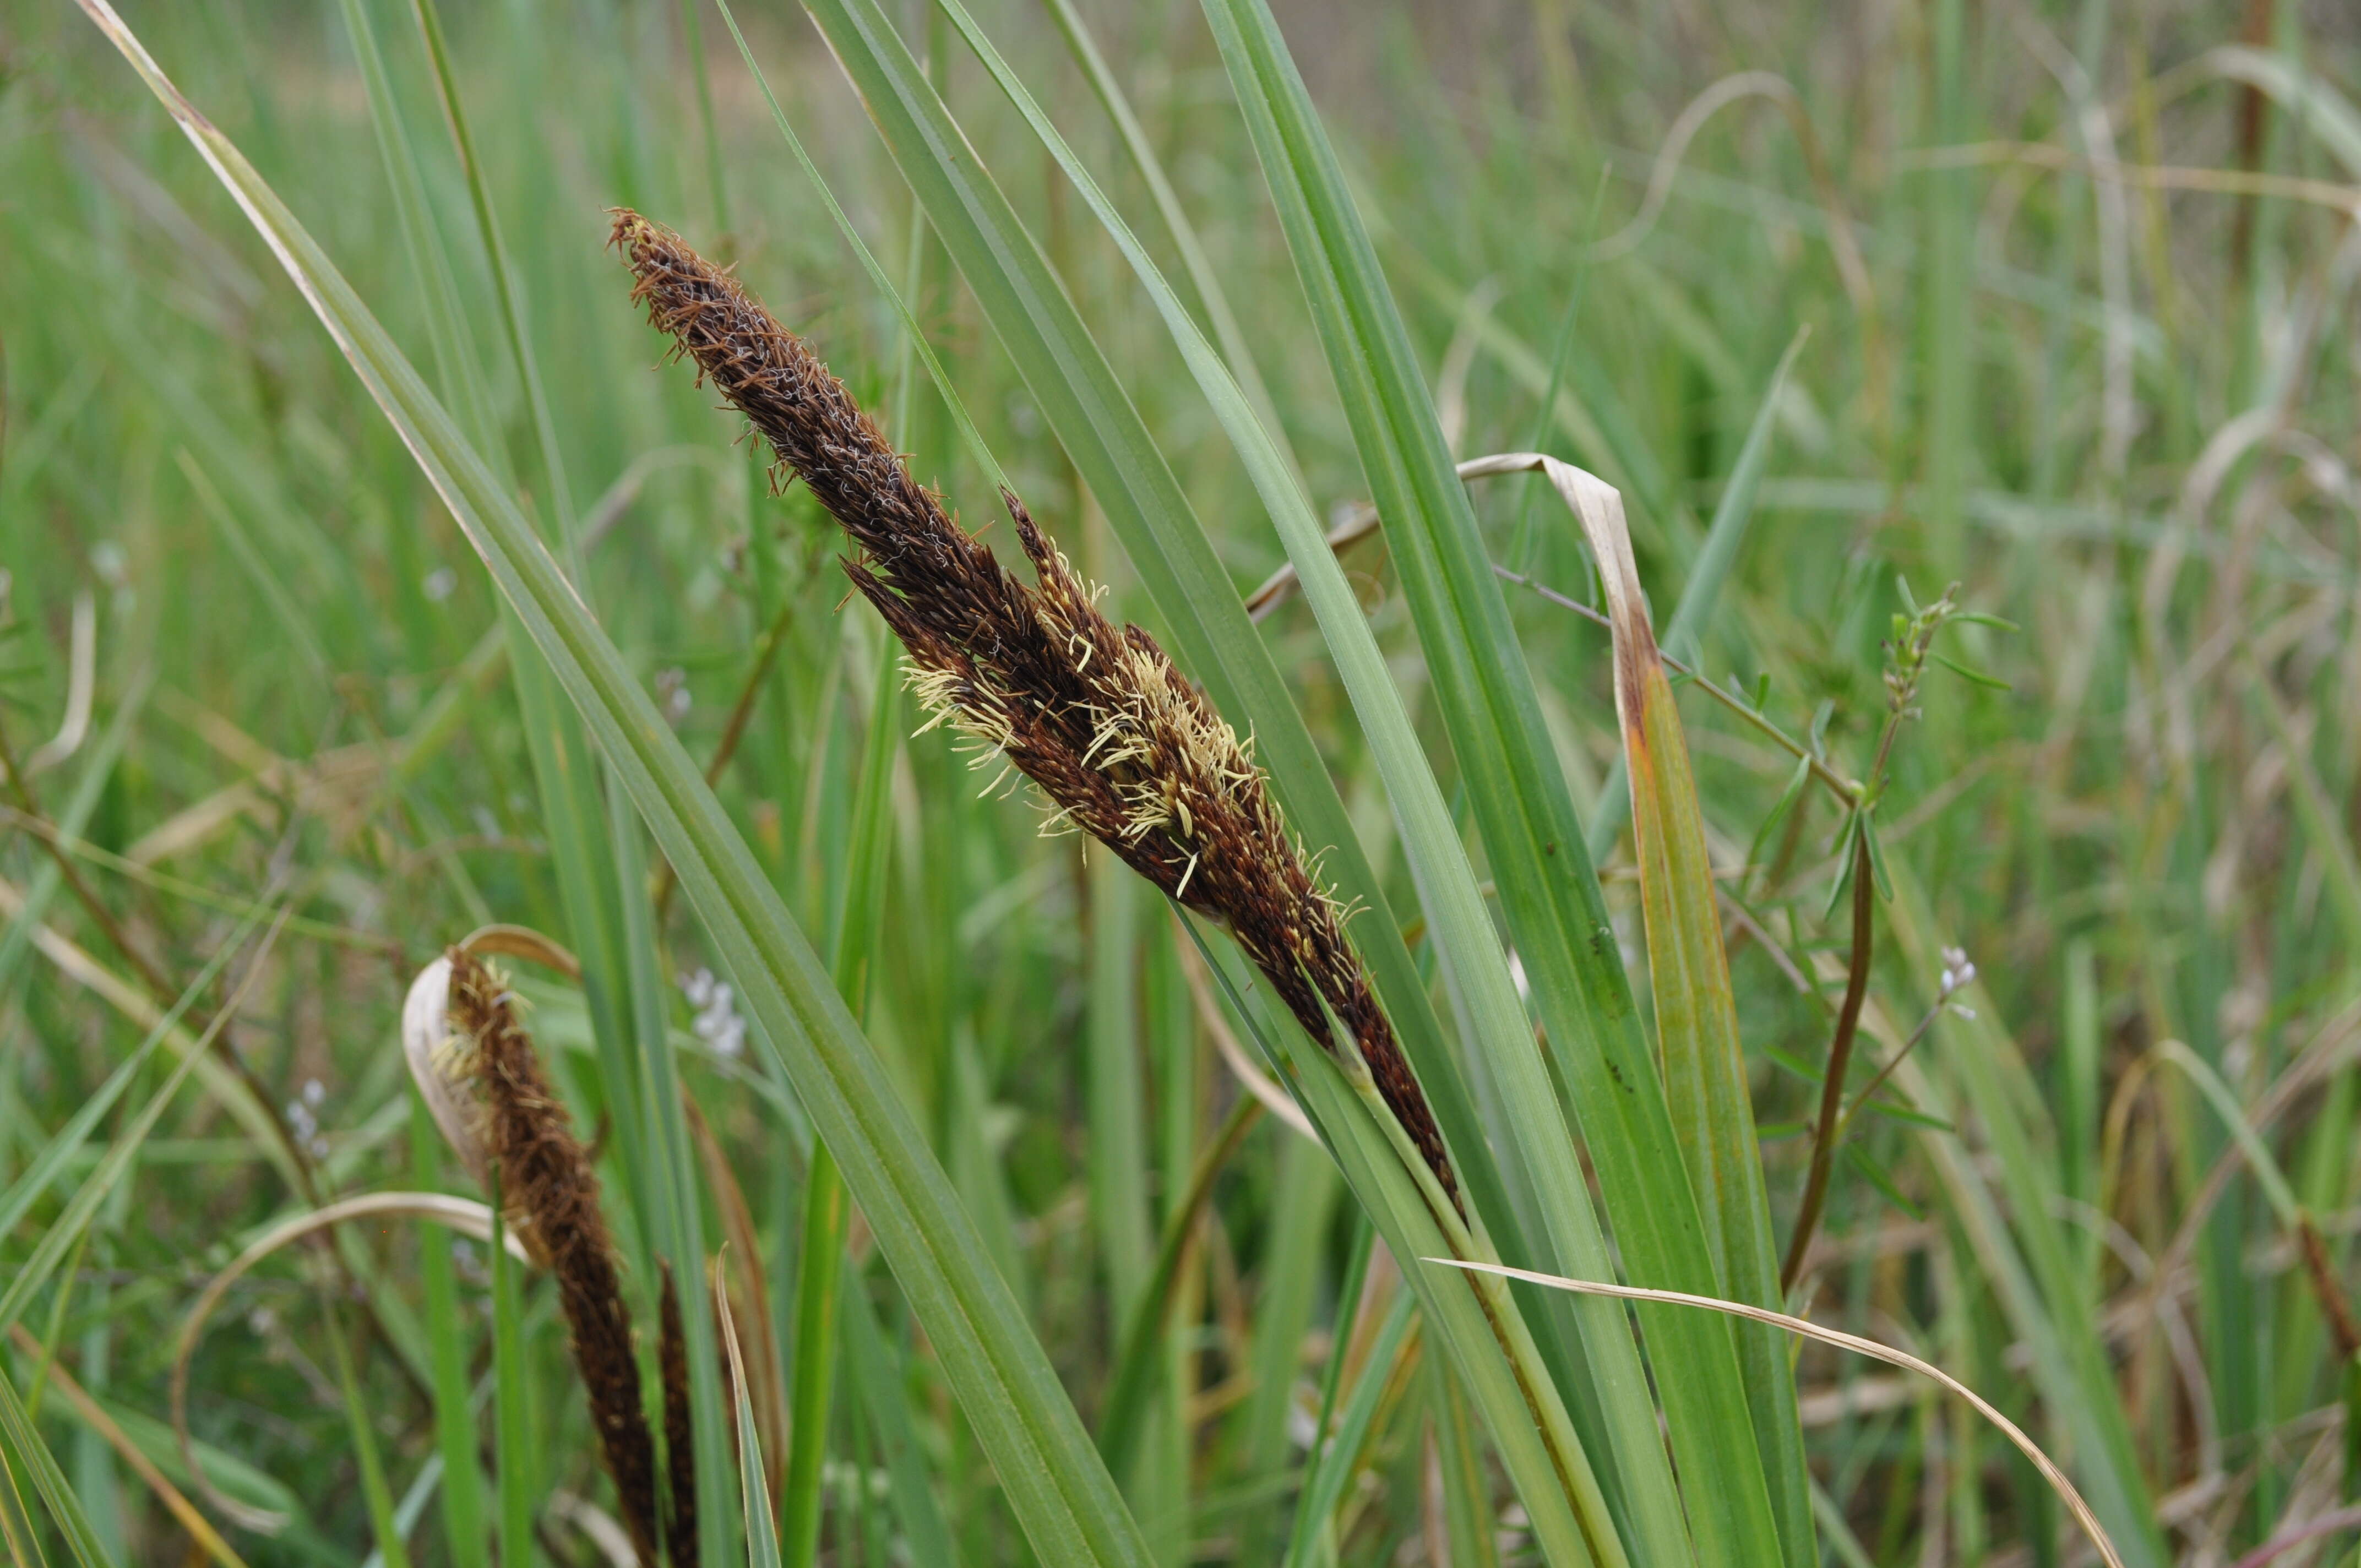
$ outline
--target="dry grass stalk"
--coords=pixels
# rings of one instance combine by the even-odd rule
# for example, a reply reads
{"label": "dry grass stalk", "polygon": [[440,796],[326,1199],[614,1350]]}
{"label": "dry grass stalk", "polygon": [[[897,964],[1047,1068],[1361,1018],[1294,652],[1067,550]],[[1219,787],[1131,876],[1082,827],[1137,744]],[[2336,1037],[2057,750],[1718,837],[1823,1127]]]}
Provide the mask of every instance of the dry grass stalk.
{"label": "dry grass stalk", "polygon": [[622,1520],[643,1563],[656,1564],[657,1471],[653,1438],[645,1415],[630,1312],[622,1296],[613,1244],[599,1204],[599,1184],[587,1152],[572,1133],[569,1113],[546,1080],[533,1044],[517,1021],[513,1000],[501,976],[474,955],[454,948],[447,1011],[465,1057],[453,1065],[469,1071],[482,1090],[486,1154],[499,1164],[505,1207],[521,1214],[520,1235],[554,1275],[607,1465],[616,1485]]}
{"label": "dry grass stalk", "polygon": [[1323,1007],[1348,1030],[1388,1105],[1455,1201],[1457,1187],[1430,1110],[1344,930],[1346,917],[1290,839],[1246,747],[1144,630],[1111,623],[1086,585],[1010,492],[1001,495],[1038,582],[1029,589],[1004,569],[983,544],[959,527],[808,346],[780,324],[731,277],[660,225],[619,210],[612,238],[637,277],[633,298],[774,449],[777,480],[798,476],[859,547],[846,572],[909,651],[911,685],[932,714],[980,742],[980,762],[997,757],[1038,784],[1052,807],[1044,831],[1080,827],[1178,903],[1225,925],[1304,1028],[1325,1047],[1331,1038]]}

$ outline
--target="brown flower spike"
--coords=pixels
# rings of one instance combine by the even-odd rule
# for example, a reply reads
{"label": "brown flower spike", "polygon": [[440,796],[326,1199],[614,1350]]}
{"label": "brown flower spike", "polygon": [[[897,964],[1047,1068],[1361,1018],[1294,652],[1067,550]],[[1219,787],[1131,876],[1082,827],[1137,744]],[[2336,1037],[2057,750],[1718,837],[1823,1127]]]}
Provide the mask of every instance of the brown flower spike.
{"label": "brown flower spike", "polygon": [[1095,606],[1096,596],[1008,491],[1001,494],[1038,582],[1028,589],[951,519],[809,347],[773,318],[735,280],[660,225],[619,209],[611,238],[637,277],[633,298],[774,449],[777,480],[797,476],[859,547],[846,572],[908,650],[911,685],[939,723],[949,721],[1037,784],[1053,807],[1047,829],[1079,826],[1178,903],[1225,925],[1307,1032],[1324,1046],[1331,1040],[1323,1006],[1349,1030],[1384,1100],[1455,1203],[1457,1187],[1431,1112],[1343,929],[1345,914],[1307,868],[1244,744],[1143,629],[1113,624]]}
{"label": "brown flower spike", "polygon": [[[554,1275],[605,1460],[616,1485],[620,1513],[642,1564],[657,1564],[657,1468],[653,1437],[644,1409],[630,1313],[622,1297],[613,1244],[599,1203],[599,1185],[587,1152],[572,1134],[569,1113],[545,1077],[533,1044],[518,1021],[505,980],[481,959],[456,947],[450,951],[449,1014],[467,1057],[460,1065],[481,1085],[487,1151],[499,1164],[504,1209],[522,1216],[518,1236]],[[674,1489],[694,1488],[690,1457],[685,1444],[674,1455]]]}

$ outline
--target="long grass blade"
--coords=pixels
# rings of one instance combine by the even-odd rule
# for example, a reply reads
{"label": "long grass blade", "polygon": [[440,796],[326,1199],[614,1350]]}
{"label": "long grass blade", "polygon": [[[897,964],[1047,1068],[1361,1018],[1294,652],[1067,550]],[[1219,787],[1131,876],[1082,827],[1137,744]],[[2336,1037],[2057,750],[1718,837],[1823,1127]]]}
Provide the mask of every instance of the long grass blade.
{"label": "long grass blade", "polygon": [[[1563,1077],[1559,1100],[1582,1120],[1626,1266],[1637,1279],[1671,1288],[1718,1286],[1709,1240],[1648,1057],[1573,806],[1513,627],[1396,307],[1327,137],[1268,9],[1257,0],[1208,0],[1205,7],[1271,191],[1405,590],[1509,924]],[[1812,1555],[1799,1432],[1760,1428],[1749,1416],[1727,1325],[1657,1314],[1643,1321],[1660,1360],[1691,1368],[1693,1376],[1660,1381],[1697,1551],[1705,1561],[1806,1563]],[[1765,1475],[1765,1438],[1788,1453]],[[1576,1193],[1548,1195],[1569,1211]]]}
{"label": "long grass blade", "polygon": [[711,1299],[717,1302],[723,1344],[735,1397],[736,1432],[741,1464],[741,1484],[750,1568],[780,1568],[783,1561],[779,1539],[771,1510],[758,1424],[750,1397],[746,1367],[729,1306],[726,1283],[717,1256],[711,1279]]}
{"label": "long grass blade", "polygon": [[395,1519],[395,1502],[387,1478],[382,1453],[372,1429],[372,1406],[363,1392],[344,1316],[331,1305],[324,1317],[339,1390],[344,1398],[346,1419],[377,1554],[386,1568],[409,1568],[410,1561],[402,1526]]}
{"label": "long grass blade", "polygon": [[1118,134],[1125,148],[1148,191],[1220,346],[1223,359],[1299,488],[1304,487],[1301,466],[1289,444],[1277,405],[1261,377],[1253,348],[1238,321],[1203,244],[1130,100],[1071,0],[1047,0],[1049,14]]}
{"label": "long grass blade", "polygon": [[[1731,1298],[1767,1309],[1783,1300],[1735,1001],[1721,935],[1721,914],[1686,738],[1641,589],[1619,496],[1597,478],[1560,466],[1548,471],[1580,520],[1597,562],[1613,628],[1616,701],[1627,764],[1659,1049],[1674,1125],[1706,1219],[1708,1244]],[[1766,1331],[1741,1327],[1736,1337],[1760,1447],[1782,1488],[1806,1490],[1792,1376],[1784,1346]]]}
{"label": "long grass blade", "polygon": [[[841,1299],[840,1281],[849,1211],[840,1169],[824,1143],[815,1146],[807,1176],[796,1321],[796,1350],[791,1402],[793,1420],[780,1525],[782,1545],[789,1568],[807,1568],[818,1556]],[[831,970],[836,990],[857,1018],[864,1014],[870,972],[880,948],[891,844],[888,806],[899,739],[897,664],[892,641],[880,627],[870,634],[876,652],[875,678],[863,760],[853,798],[852,851],[834,928]]]}
{"label": "long grass blade", "polygon": [[[627,957],[618,924],[621,905],[592,760],[541,663],[522,656],[522,627],[504,612],[502,631],[571,944],[586,963],[585,992],[600,1056],[600,1107],[611,1119],[618,1173],[629,1221],[622,1232],[642,1273],[654,1276],[646,1244],[666,1215],[651,1212],[652,1158],[634,1061]],[[386,67],[367,0],[342,0],[347,29],[358,60],[398,222],[425,302],[429,336],[447,403],[497,473],[506,473],[506,440],[494,417],[459,288],[454,247],[434,223],[422,158]],[[468,189],[478,246],[496,276],[509,356],[534,391],[535,431],[547,483],[562,484],[562,462],[509,269],[509,258],[480,171],[435,12],[424,0],[412,0],[412,8]],[[558,538],[570,538],[571,510],[560,509]]]}

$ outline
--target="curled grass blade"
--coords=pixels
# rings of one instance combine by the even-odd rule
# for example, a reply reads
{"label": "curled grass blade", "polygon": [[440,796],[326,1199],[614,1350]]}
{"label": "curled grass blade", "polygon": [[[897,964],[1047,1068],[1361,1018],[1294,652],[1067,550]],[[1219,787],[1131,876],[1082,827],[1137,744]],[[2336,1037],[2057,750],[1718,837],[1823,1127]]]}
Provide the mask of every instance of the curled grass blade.
{"label": "curled grass blade", "polygon": [[[1780,360],[1725,486],[1704,543],[1689,567],[1680,596],[1662,638],[1662,648],[1701,669],[1699,640],[1722,588],[1741,551],[1754,514],[1756,495],[1769,458],[1781,396],[1790,372],[1810,333],[1808,326],[1798,329]],[[1587,829],[1587,843],[1594,861],[1604,859],[1629,814],[1625,758],[1619,757],[1612,766]]]}
{"label": "curled grass blade", "polygon": [[357,1195],[289,1217],[255,1236],[233,1261],[212,1278],[187,1312],[175,1341],[170,1377],[172,1422],[183,1468],[210,1504],[242,1528],[270,1535],[285,1528],[291,1517],[283,1511],[258,1508],[214,1487],[189,1425],[186,1407],[191,1365],[208,1322],[232,1288],[258,1264],[296,1242],[353,1221],[401,1217],[429,1220],[479,1242],[499,1242],[507,1255],[525,1262],[524,1247],[511,1237],[501,1239],[491,1208],[483,1202],[440,1193],[412,1191],[382,1191]]}
{"label": "curled grass blade", "polygon": [[[1565,1278],[1525,1276],[1530,1284],[1632,1301],[1652,1301],[1722,1313],[1749,1321],[1874,1359],[1929,1378],[1964,1400],[2011,1441],[2032,1463],[2067,1507],[2109,1568],[2125,1568],[2124,1562],[2100,1520],[2064,1473],[2021,1429],[1973,1389],[1932,1363],[1874,1341],[1752,1305],[1689,1294]],[[1421,1260],[1442,1266],[1508,1274],[1515,1272],[1496,1266],[1462,1264],[1439,1257]]]}

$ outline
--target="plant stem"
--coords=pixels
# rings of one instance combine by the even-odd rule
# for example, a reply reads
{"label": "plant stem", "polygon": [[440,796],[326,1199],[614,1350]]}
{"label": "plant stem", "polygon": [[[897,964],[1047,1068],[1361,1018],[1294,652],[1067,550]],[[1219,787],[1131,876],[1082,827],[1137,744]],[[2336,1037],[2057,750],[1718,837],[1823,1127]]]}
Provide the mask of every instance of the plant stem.
{"label": "plant stem", "polygon": [[1911,1035],[1852,1099],[1839,1119],[1838,1130],[1839,1137],[1846,1132],[1906,1057],[1925,1036],[1944,1010],[1943,1003],[1939,1003],[1928,1012]]}
{"label": "plant stem", "polygon": [[2342,1284],[2317,1224],[2307,1212],[2297,1226],[2297,1237],[2305,1269],[2341,1357],[2349,1363],[2361,1349],[2361,1324],[2356,1324],[2354,1308]]}
{"label": "plant stem", "polygon": [[1783,1297],[1793,1291],[1824,1207],[1836,1146],[1842,1130],[1843,1089],[1866,997],[1873,944],[1874,883],[1865,823],[1855,829],[1851,873],[1853,880],[1851,949],[1847,986],[1831,1044],[1823,1082],[1810,1168],[1780,1281]]}
{"label": "plant stem", "polygon": [[531,1425],[527,1407],[524,1322],[516,1263],[506,1254],[506,1222],[499,1161],[491,1163],[489,1201],[494,1222],[488,1256],[493,1302],[494,1351],[493,1366],[496,1447],[495,1475],[500,1502],[498,1539],[500,1563],[520,1568],[531,1561],[535,1492],[532,1472]]}

